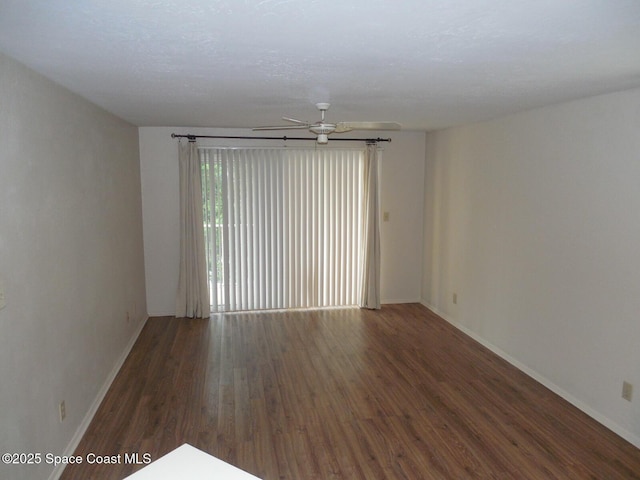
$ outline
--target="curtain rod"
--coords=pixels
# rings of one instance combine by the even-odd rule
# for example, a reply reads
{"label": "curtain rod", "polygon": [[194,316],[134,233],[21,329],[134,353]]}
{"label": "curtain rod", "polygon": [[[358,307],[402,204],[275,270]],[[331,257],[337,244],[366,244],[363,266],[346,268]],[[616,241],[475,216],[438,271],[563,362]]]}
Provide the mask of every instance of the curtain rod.
{"label": "curtain rod", "polygon": [[[195,141],[196,138],[232,139],[249,139],[272,140],[280,140],[284,141],[291,140],[311,140],[316,141],[316,137],[290,137],[284,136],[280,137],[260,136],[227,136],[205,135],[179,134],[174,133],[170,134],[172,138],[187,138],[191,141]],[[331,141],[362,141],[371,144],[381,142],[391,142],[391,138],[382,138],[379,137],[375,138],[360,138],[356,139],[352,138],[332,138]]]}

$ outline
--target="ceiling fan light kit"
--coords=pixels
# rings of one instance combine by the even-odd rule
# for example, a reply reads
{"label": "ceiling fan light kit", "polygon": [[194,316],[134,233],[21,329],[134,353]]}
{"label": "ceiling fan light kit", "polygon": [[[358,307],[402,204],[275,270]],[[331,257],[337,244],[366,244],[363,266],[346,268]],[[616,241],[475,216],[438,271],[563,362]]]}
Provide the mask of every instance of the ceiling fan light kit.
{"label": "ceiling fan light kit", "polygon": [[316,135],[318,144],[328,144],[328,135],[335,133],[343,133],[355,130],[400,130],[401,125],[395,122],[361,121],[330,123],[325,121],[325,115],[331,104],[324,102],[316,103],[316,107],[321,113],[321,120],[314,123],[302,121],[288,117],[281,117],[285,120],[295,125],[267,126],[253,128],[254,131],[265,130],[307,129]]}

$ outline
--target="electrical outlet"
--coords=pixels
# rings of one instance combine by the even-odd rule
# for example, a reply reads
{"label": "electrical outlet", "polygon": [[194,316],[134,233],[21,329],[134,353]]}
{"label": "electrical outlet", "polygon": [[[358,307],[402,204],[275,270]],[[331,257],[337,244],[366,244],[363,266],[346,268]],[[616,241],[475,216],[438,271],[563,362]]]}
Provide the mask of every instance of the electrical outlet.
{"label": "electrical outlet", "polygon": [[457,293],[453,293],[452,299],[453,303],[453,304],[457,304]]}
{"label": "electrical outlet", "polygon": [[622,398],[630,402],[632,401],[633,388],[632,384],[626,381],[623,381],[622,392]]}
{"label": "electrical outlet", "polygon": [[62,422],[65,420],[66,416],[66,408],[65,401],[61,401],[59,405],[59,414],[60,422]]}

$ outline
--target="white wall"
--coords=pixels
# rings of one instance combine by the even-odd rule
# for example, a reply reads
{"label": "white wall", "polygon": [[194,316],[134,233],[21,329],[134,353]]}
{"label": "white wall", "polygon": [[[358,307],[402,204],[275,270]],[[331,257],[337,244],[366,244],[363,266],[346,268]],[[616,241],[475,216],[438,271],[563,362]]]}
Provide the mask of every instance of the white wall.
{"label": "white wall", "polygon": [[[0,311],[0,452],[70,453],[91,412],[146,316],[142,235],[141,203],[137,128],[118,119],[0,54],[0,272],[6,292],[6,307]],[[37,466],[0,465],[0,479],[41,479],[53,474],[53,467],[43,462]],[[63,399],[66,403],[67,419],[59,422],[58,405]],[[128,311],[132,320],[125,320]]]}
{"label": "white wall", "polygon": [[[179,210],[177,148],[178,141],[170,136],[171,132],[207,135],[256,135],[251,130],[186,128],[142,127],[140,131],[140,151],[142,184],[147,300],[150,315],[173,315],[175,311],[175,294],[177,286],[179,255]],[[422,251],[423,191],[425,134],[418,132],[380,132],[380,136],[392,137],[393,141],[385,145],[381,173],[381,208],[390,213],[390,221],[382,224],[382,302],[416,302],[420,300],[421,261]],[[201,140],[200,145],[255,145],[279,146],[281,142],[267,141],[227,140]],[[378,136],[376,131],[370,136]],[[289,146],[296,143],[288,141]]]}
{"label": "white wall", "polygon": [[[631,90],[544,108],[483,123],[427,134],[425,189],[425,233],[423,302],[498,352],[640,447],[640,394],[630,403],[621,398],[622,379],[630,381],[640,393],[640,107],[640,90]],[[457,306],[452,303],[452,293],[458,294]]]}

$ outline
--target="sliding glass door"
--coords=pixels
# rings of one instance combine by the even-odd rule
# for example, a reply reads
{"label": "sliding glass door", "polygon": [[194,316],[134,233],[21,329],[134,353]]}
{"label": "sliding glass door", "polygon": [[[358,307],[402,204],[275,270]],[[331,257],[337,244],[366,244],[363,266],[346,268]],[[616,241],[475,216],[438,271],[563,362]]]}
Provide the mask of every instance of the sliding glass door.
{"label": "sliding glass door", "polygon": [[359,260],[362,231],[363,150],[350,149],[244,148],[200,148],[203,177],[203,194],[205,202],[205,227],[212,311],[231,311],[357,305],[360,273]]}

